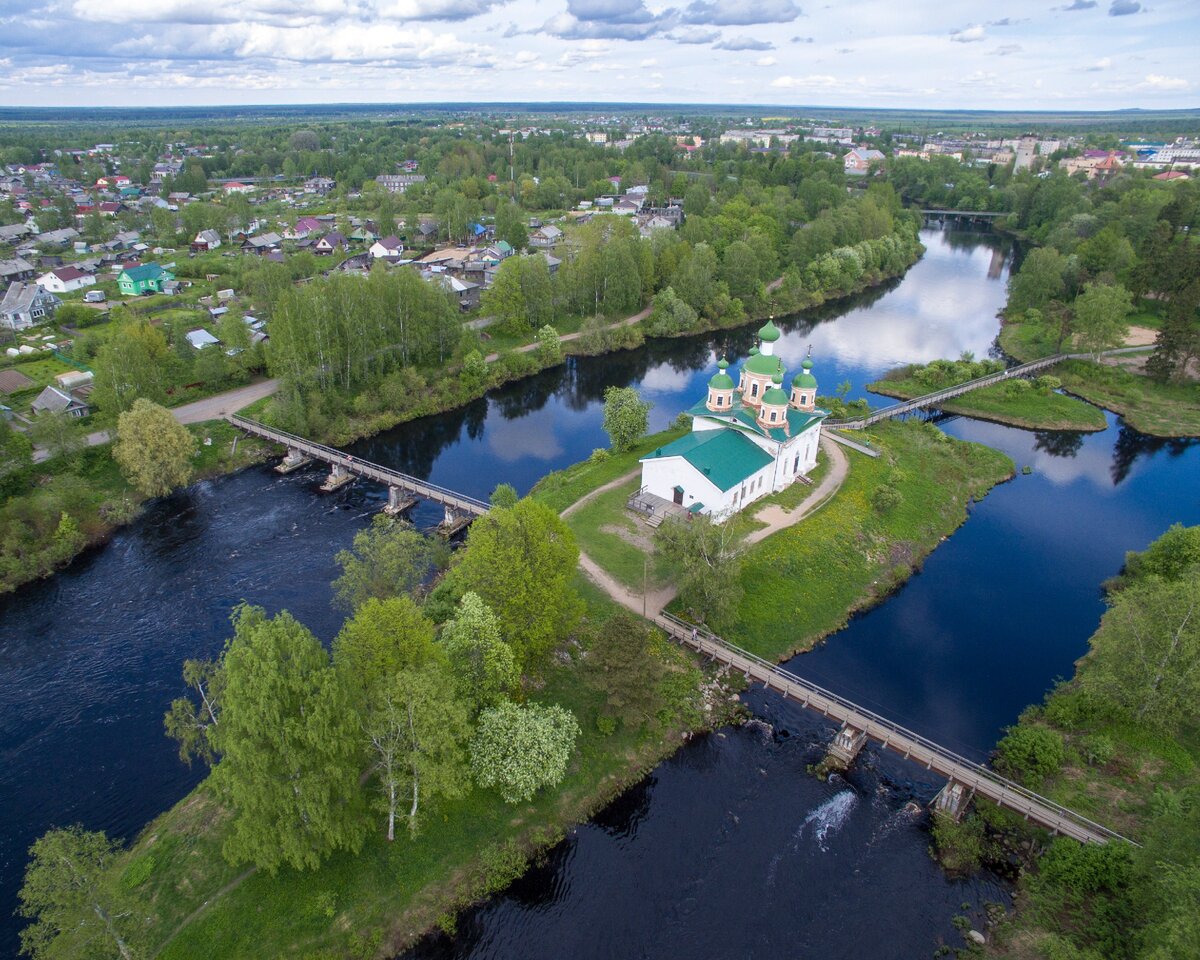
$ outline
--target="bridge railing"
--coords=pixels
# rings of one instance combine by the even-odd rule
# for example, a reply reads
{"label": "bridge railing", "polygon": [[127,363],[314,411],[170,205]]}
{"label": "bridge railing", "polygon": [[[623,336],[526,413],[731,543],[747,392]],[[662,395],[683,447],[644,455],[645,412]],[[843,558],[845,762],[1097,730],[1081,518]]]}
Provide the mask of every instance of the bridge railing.
{"label": "bridge railing", "polygon": [[656,619],[669,631],[685,639],[695,630],[696,636],[741,658],[790,683],[837,705],[846,711],[885,730],[897,738],[922,747],[942,760],[1042,807],[1062,818],[1104,837],[1133,844],[1128,838],[1006,778],[991,769],[950,750],[916,732],[818,685],[725,640],[703,628],[663,611]]}
{"label": "bridge railing", "polygon": [[256,435],[295,449],[317,454],[319,458],[335,465],[362,471],[384,481],[393,480],[399,485],[419,493],[426,490],[448,501],[457,501],[477,508],[482,512],[487,512],[491,507],[487,502],[357,457],[332,447],[269,426],[237,414],[231,414],[226,417],[230,422]]}

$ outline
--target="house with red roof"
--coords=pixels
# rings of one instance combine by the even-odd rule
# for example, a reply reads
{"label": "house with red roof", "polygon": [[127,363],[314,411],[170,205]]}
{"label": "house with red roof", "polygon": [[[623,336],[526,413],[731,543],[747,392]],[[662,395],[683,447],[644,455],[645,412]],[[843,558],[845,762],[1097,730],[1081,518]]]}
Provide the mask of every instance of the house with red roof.
{"label": "house with red roof", "polygon": [[255,188],[251,185],[236,181],[232,181],[224,184],[222,188],[225,194],[247,194],[253,192]]}
{"label": "house with red roof", "polygon": [[65,266],[54,269],[36,279],[37,285],[52,293],[59,294],[73,292],[96,283],[95,277],[73,266]]}

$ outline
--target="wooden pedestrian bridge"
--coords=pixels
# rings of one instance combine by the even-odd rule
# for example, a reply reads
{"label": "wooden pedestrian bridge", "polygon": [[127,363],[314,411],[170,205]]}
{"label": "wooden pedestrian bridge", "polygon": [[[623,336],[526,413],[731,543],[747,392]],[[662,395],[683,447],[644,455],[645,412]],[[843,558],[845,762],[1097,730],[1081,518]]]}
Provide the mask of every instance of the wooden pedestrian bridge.
{"label": "wooden pedestrian bridge", "polygon": [[405,512],[419,500],[427,500],[443,506],[445,513],[443,522],[437,530],[444,535],[450,535],[464,528],[474,518],[487,512],[491,506],[486,502],[352,455],[345,452],[269,426],[243,416],[232,414],[225,417],[228,422],[247,433],[284,446],[288,452],[276,469],[281,473],[289,473],[313,462],[325,462],[332,470],[321,489],[329,493],[360,477],[385,485],[388,490],[387,512],[395,515]]}
{"label": "wooden pedestrian bridge", "polygon": [[[932,392],[928,394],[877,409],[861,417],[840,419],[831,418],[824,421],[824,425],[841,430],[861,430],[881,421],[905,415],[920,410],[939,407],[942,402],[978,389],[1011,379],[1025,377],[1066,360],[1077,359],[1094,359],[1095,355],[1086,353],[1054,354],[1053,355],[1010,367],[1001,371]],[[1150,348],[1146,346],[1135,346],[1103,351],[1099,356],[1110,356],[1142,352]]]}
{"label": "wooden pedestrian bridge", "polygon": [[653,618],[653,622],[677,641],[780,694],[841,724],[830,748],[830,756],[844,766],[850,763],[869,739],[946,778],[948,782],[935,799],[934,808],[957,818],[974,796],[982,796],[1052,832],[1086,843],[1129,842],[1133,841],[1002,776],[988,768],[955,753],[879,715],[732,644],[699,627],[664,612]]}

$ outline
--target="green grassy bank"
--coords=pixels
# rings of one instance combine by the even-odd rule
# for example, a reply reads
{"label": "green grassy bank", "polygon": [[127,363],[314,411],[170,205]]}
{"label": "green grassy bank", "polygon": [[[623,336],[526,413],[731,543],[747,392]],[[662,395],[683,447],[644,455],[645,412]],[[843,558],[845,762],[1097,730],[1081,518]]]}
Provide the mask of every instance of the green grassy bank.
{"label": "green grassy bank", "polygon": [[[1013,476],[1015,466],[1007,456],[982,445],[955,440],[928,424],[883,422],[864,435],[883,455],[874,459],[849,450],[850,472],[837,494],[824,506],[795,526],[782,530],[748,550],[741,570],[743,597],[733,618],[713,626],[725,637],[766,658],[776,660],[811,647],[818,640],[843,626],[854,612],[873,605],[910,576],[926,555],[966,519],[968,502],[982,498],[992,486]],[[879,494],[883,487],[895,494]]]}
{"label": "green grassy bank", "polygon": [[[1099,409],[1074,397],[1048,390],[1043,391],[1033,387],[1015,387],[1028,382],[1015,380],[985,387],[941,403],[940,408],[947,413],[964,415],[1033,430],[1099,431],[1105,428],[1107,422]],[[911,379],[879,381],[868,385],[867,389],[882,395],[904,400],[930,393],[929,388]]]}
{"label": "green grassy bank", "polygon": [[[1066,391],[1123,417],[1130,426],[1151,436],[1170,437],[1200,436],[1200,382],[1161,382],[1130,368],[1134,362],[1140,368],[1140,362],[1128,359],[1099,363],[1081,360],[1066,361],[1052,369]],[[1054,343],[1048,339],[1044,328],[1035,324],[1005,321],[998,340],[1004,351],[1023,362],[1054,353]]]}

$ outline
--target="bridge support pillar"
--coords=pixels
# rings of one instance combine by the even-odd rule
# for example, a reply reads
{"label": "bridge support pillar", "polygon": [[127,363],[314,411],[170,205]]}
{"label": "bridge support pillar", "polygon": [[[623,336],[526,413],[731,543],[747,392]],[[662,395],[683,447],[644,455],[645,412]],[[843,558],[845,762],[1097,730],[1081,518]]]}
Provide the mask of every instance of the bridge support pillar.
{"label": "bridge support pillar", "polygon": [[388,486],[388,502],[383,511],[390,516],[399,516],[411,509],[417,502],[417,498],[408,493],[404,488],[396,486]]}
{"label": "bridge support pillar", "polygon": [[857,756],[867,740],[867,734],[844,722],[830,745],[826,758],[821,766],[827,770],[839,769],[843,770],[847,769]]}
{"label": "bridge support pillar", "polygon": [[337,490],[353,481],[354,477],[346,468],[337,464],[333,464],[329,475],[319,489],[323,492],[332,492]]}
{"label": "bridge support pillar", "polygon": [[461,513],[448,504],[444,504],[444,519],[437,529],[437,533],[444,538],[449,539],[469,525],[473,518],[469,513]]}
{"label": "bridge support pillar", "polygon": [[947,816],[956,822],[960,820],[972,800],[974,791],[951,778],[931,802],[931,809],[934,814]]}
{"label": "bridge support pillar", "polygon": [[312,458],[308,456],[298,449],[289,447],[286,455],[283,459],[275,468],[276,472],[283,474],[288,474],[312,462]]}

